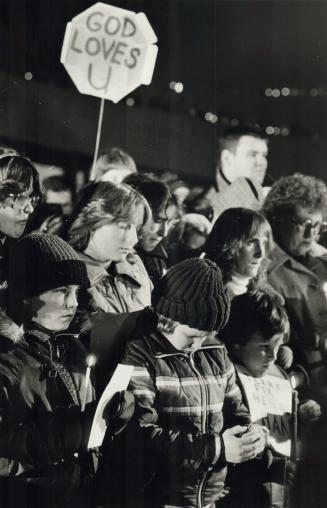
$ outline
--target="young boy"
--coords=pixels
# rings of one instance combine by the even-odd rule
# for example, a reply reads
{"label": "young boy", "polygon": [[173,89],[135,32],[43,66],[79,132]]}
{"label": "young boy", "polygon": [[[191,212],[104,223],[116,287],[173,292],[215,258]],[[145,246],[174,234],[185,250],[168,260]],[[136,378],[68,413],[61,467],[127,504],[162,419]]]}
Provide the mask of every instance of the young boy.
{"label": "young boy", "polygon": [[156,285],[152,294],[152,306],[158,317],[157,329],[152,333],[128,344],[123,363],[135,366],[129,388],[136,398],[136,434],[135,441],[143,451],[143,460],[133,464],[135,474],[142,469],[151,473],[146,484],[139,485],[143,498],[138,506],[186,508],[207,508],[224,495],[224,483],[228,462],[239,463],[255,457],[265,447],[265,437],[261,427],[254,425],[248,432],[249,414],[241,402],[241,394],[235,382],[235,372],[224,347],[216,338],[228,319],[230,303],[222,281],[221,273],[214,263],[205,259],[192,258],[175,265]]}
{"label": "young boy", "polygon": [[[292,432],[291,433],[292,393],[292,386],[286,374],[275,362],[279,347],[288,339],[289,321],[281,300],[276,295],[272,296],[263,291],[257,290],[237,296],[232,301],[229,322],[222,332],[221,337],[227,348],[231,358],[235,363],[238,383],[243,395],[243,399],[251,414],[251,421],[260,424],[269,430],[269,435],[264,453],[255,459],[232,469],[229,480],[231,493],[225,504],[233,508],[265,508],[283,505],[286,460],[290,457]],[[310,400],[300,405],[299,415],[302,420],[315,421],[320,417],[320,406],[315,402]]]}

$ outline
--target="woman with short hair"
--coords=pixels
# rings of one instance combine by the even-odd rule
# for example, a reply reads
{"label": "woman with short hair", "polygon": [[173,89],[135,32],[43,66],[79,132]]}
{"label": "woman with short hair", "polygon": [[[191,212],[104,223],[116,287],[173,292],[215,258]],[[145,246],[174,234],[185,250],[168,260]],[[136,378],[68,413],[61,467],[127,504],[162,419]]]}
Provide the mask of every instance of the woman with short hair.
{"label": "woman with short hair", "polygon": [[327,371],[324,360],[327,340],[327,311],[326,298],[327,276],[327,255],[312,255],[312,251],[320,235],[327,226],[325,219],[327,212],[327,187],[323,181],[315,177],[296,173],[296,174],[281,178],[274,184],[264,204],[263,211],[271,225],[276,246],[270,255],[270,264],[268,268],[268,282],[285,298],[285,305],[290,319],[291,331],[290,345],[293,349],[297,361],[308,369],[312,382],[320,386],[327,386]]}

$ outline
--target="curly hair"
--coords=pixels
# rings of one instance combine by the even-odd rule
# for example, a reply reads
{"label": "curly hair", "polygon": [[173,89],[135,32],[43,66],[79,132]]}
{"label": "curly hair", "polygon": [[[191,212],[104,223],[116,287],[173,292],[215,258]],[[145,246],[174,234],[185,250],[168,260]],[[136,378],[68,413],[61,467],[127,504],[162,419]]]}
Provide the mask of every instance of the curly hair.
{"label": "curly hair", "polygon": [[213,227],[205,245],[206,258],[210,259],[218,265],[222,272],[224,283],[228,282],[235,266],[235,261],[242,244],[259,232],[264,234],[267,239],[267,246],[269,251],[272,244],[272,237],[271,228],[266,218],[260,213],[244,208],[231,208],[224,211],[217,219]]}
{"label": "curly hair", "polygon": [[141,206],[142,212],[142,228],[146,227],[151,217],[151,210],[145,198],[138,192],[126,184],[113,184],[109,182],[99,182],[92,185],[87,191],[88,201],[82,199],[83,205],[79,210],[68,231],[68,242],[78,251],[84,251],[88,245],[92,232],[98,229],[105,224],[115,223],[119,222],[134,223],[136,218],[141,215],[138,210]]}
{"label": "curly hair", "polygon": [[304,175],[300,173],[295,173],[294,175],[283,177],[276,181],[269,193],[263,206],[262,211],[268,219],[272,226],[277,222],[285,215],[295,213],[298,207],[307,208],[325,213],[327,210],[327,186],[322,180],[312,176]]}

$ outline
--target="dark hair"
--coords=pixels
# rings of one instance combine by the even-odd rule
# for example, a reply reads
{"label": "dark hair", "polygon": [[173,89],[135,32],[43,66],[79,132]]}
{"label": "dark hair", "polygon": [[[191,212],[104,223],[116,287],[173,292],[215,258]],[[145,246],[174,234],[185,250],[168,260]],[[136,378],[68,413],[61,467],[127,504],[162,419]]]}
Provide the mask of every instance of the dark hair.
{"label": "dark hair", "polygon": [[151,216],[151,210],[145,198],[133,188],[125,184],[113,184],[109,182],[98,182],[87,186],[83,196],[79,200],[77,205],[78,209],[78,214],[73,213],[74,221],[70,223],[68,234],[68,241],[76,250],[81,251],[85,250],[90,239],[91,233],[105,224],[121,222],[130,222],[135,220],[136,209],[141,205],[143,209],[143,218],[142,227],[146,227]]}
{"label": "dark hair", "polygon": [[43,185],[44,191],[50,191],[57,192],[68,191],[72,192],[72,189],[65,177],[61,176],[52,176],[48,177],[43,180]]}
{"label": "dark hair", "polygon": [[276,237],[278,236],[278,226],[283,219],[288,215],[296,213],[297,207],[308,208],[321,211],[324,215],[327,210],[327,186],[322,180],[312,176],[304,175],[300,173],[296,173],[290,176],[283,177],[276,181],[272,187],[266,199],[262,210],[269,221]]}
{"label": "dark hair", "polygon": [[210,259],[218,265],[222,272],[224,281],[228,282],[235,264],[235,259],[243,242],[248,240],[260,230],[266,235],[268,248],[269,249],[272,243],[272,238],[270,225],[263,215],[255,211],[249,209],[238,207],[240,208],[231,208],[224,211],[215,222],[204,248],[206,254],[206,258]]}
{"label": "dark hair", "polygon": [[246,345],[255,333],[260,332],[267,341],[277,334],[285,333],[284,342],[287,342],[289,334],[289,322],[287,314],[283,305],[283,299],[275,292],[270,292],[267,290],[254,290],[234,297],[231,302],[231,308],[229,320],[226,326],[220,333],[219,337],[225,343],[227,348],[231,347],[235,344]]}
{"label": "dark hair", "polygon": [[223,150],[226,149],[234,153],[235,153],[237,145],[241,137],[245,136],[249,136],[261,139],[267,142],[268,141],[267,137],[261,129],[257,126],[252,126],[242,126],[232,127],[226,128],[219,140],[218,151],[218,157],[220,160],[220,156]]}
{"label": "dark hair", "polygon": [[171,192],[167,184],[163,182],[157,177],[155,175],[142,173],[135,173],[127,176],[123,181],[143,195],[148,202],[152,211],[153,215],[157,215],[161,210],[166,211],[169,206],[173,204],[177,206],[176,200],[174,200]]}
{"label": "dark hair", "polygon": [[0,182],[13,181],[20,185],[21,191],[26,191],[32,183],[33,190],[33,194],[37,195],[41,195],[38,172],[30,160],[20,155],[6,154],[2,154],[0,157]]}

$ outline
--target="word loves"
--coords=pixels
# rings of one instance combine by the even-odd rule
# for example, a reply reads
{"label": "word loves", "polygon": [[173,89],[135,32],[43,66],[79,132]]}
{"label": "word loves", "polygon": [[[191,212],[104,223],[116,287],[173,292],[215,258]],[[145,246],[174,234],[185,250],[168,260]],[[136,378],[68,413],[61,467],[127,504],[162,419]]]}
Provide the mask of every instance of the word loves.
{"label": "word loves", "polygon": [[269,432],[269,443],[272,448],[282,455],[289,457],[291,449],[291,427],[292,397],[292,389],[290,383],[287,379],[282,378],[268,374],[258,378],[254,378],[238,371],[239,380],[246,396],[252,421],[260,424],[268,428]]}
{"label": "word loves", "polygon": [[[103,13],[99,12],[94,12],[87,17],[86,21],[86,25],[89,31],[95,34],[83,40],[81,32],[78,27],[75,28],[72,35],[70,49],[81,54],[84,52],[91,57],[101,55],[104,60],[116,65],[125,65],[131,69],[135,67],[141,52],[140,48],[131,46],[123,40],[135,35],[137,28],[131,19],[127,17],[120,19],[116,16],[109,16],[103,24],[99,20],[103,19]],[[108,87],[108,83],[104,83],[104,88]]]}
{"label": "word loves", "polygon": [[122,9],[99,2],[74,18],[67,26],[61,56],[61,61],[65,67],[80,92],[111,100],[117,102],[141,84],[150,84],[157,54],[156,37],[145,15]]}

